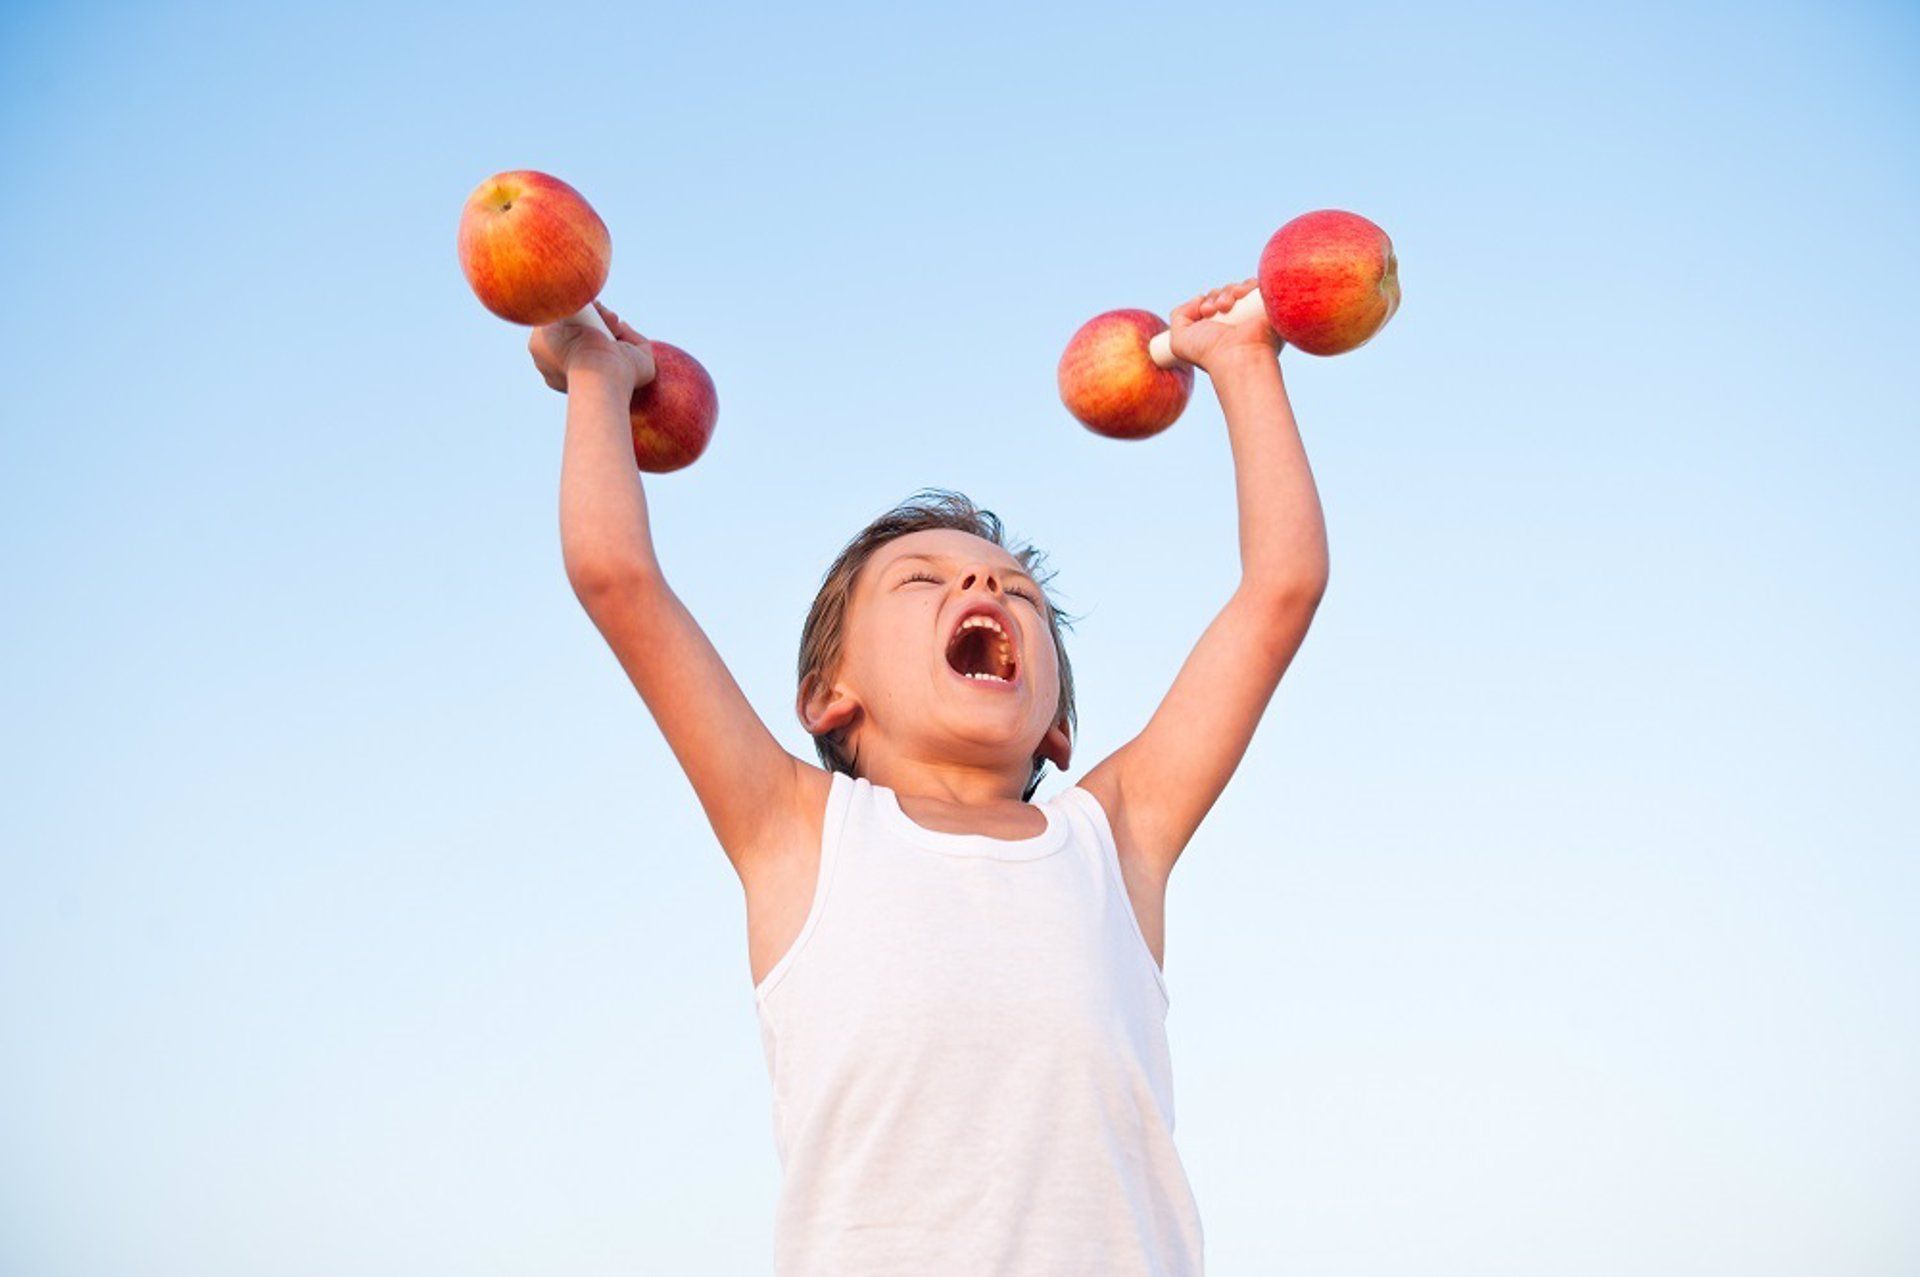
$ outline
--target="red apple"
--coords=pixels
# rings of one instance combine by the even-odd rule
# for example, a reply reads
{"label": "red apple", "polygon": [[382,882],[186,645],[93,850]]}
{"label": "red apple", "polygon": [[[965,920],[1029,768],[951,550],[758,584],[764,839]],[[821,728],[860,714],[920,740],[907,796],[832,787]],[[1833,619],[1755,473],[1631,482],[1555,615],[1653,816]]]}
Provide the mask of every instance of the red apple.
{"label": "red apple", "polygon": [[1272,328],[1287,343],[1314,355],[1332,355],[1347,352],[1365,343],[1387,323],[1400,303],[1401,291],[1393,245],[1383,230],[1365,217],[1339,210],[1320,210],[1299,216],[1277,230],[1264,248],[1258,266],[1259,287]]}
{"label": "red apple", "polygon": [[1141,439],[1162,431],[1180,417],[1194,385],[1192,366],[1182,363],[1171,369],[1158,368],[1147,351],[1150,339],[1169,325],[1150,311],[1120,308],[1092,318],[1072,336],[1059,362],[1057,377],[1062,402],[1075,417],[1092,431],[1113,438]]}
{"label": "red apple", "polygon": [[466,201],[459,226],[458,251],[463,271],[474,292],[490,311],[512,322],[533,326],[555,323],[587,306],[603,288],[610,268],[611,242],[608,229],[586,200],[566,182],[539,172],[522,170],[499,173],[480,184]]}
{"label": "red apple", "polygon": [[680,348],[653,339],[651,345],[656,368],[655,379],[636,389],[629,406],[636,461],[640,470],[651,473],[665,473],[685,467],[699,457],[709,443],[717,421],[718,408],[716,386],[703,366]]}

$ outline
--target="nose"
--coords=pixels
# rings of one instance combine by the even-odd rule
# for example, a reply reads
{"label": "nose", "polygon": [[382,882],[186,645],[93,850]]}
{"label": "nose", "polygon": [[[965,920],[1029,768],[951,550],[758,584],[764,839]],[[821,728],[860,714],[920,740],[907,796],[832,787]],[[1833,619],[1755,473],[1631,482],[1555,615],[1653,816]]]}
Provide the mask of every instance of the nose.
{"label": "nose", "polygon": [[977,582],[984,582],[986,589],[991,593],[998,593],[1000,588],[997,578],[991,571],[982,569],[968,572],[963,575],[961,582],[961,590],[971,590]]}

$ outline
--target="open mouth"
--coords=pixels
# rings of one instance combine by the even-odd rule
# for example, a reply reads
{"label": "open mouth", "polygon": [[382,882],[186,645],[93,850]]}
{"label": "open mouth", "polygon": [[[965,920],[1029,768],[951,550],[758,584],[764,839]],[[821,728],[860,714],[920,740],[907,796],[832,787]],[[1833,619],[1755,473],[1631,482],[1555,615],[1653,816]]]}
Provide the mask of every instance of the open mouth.
{"label": "open mouth", "polygon": [[948,642],[946,656],[949,666],[958,674],[970,680],[984,683],[1010,685],[1015,679],[1017,668],[1012,640],[1006,629],[996,617],[987,611],[976,611],[964,616]]}

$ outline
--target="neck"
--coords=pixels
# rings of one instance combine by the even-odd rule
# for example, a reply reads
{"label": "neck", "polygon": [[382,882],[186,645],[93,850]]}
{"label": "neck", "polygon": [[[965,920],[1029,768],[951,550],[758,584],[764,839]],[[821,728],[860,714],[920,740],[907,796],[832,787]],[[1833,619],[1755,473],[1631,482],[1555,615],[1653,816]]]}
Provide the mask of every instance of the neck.
{"label": "neck", "polygon": [[1031,772],[1023,769],[1016,774],[1005,768],[982,767],[937,760],[916,759],[908,757],[888,757],[862,762],[860,770],[870,783],[891,789],[900,794],[969,807],[979,807],[1020,802]]}

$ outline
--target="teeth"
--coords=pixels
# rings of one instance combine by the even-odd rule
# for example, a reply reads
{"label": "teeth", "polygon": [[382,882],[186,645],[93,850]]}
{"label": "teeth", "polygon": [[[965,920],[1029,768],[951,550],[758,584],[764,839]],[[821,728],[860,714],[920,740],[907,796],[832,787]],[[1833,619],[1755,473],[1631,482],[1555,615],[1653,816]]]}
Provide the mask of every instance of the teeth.
{"label": "teeth", "polygon": [[[1001,665],[1010,669],[1014,665],[1010,639],[1002,625],[990,615],[982,613],[969,616],[956,629],[955,636],[973,629],[987,629],[995,636]],[[988,672],[974,672],[963,676],[969,678],[1008,684],[1011,680]]]}

